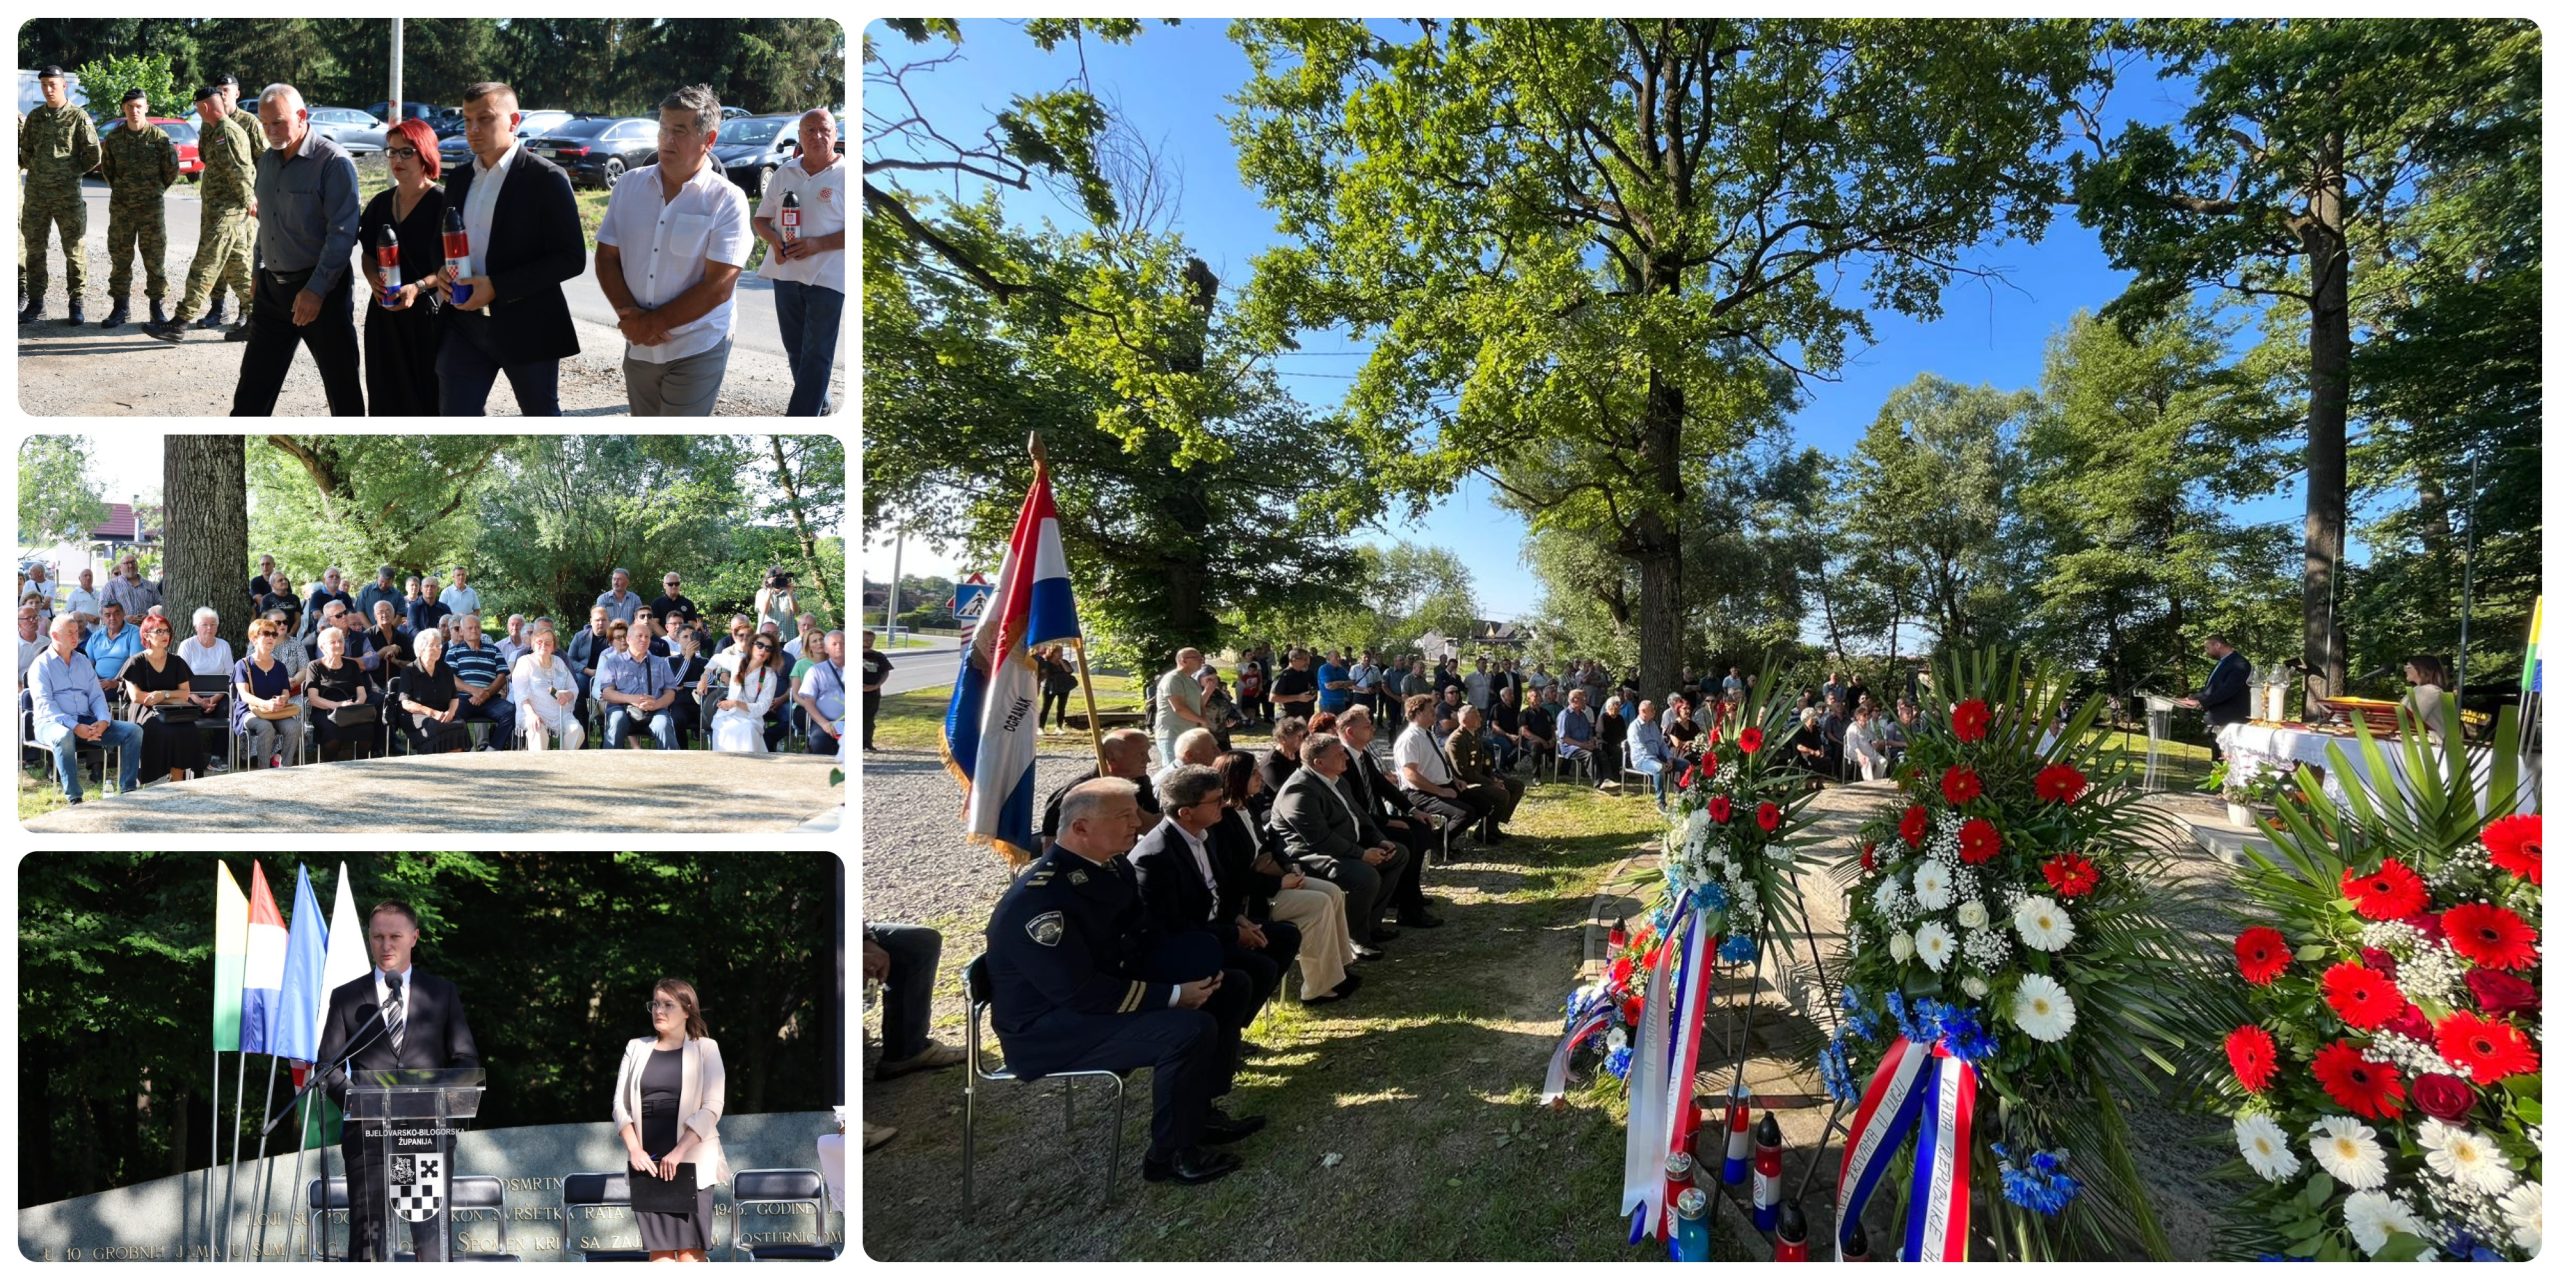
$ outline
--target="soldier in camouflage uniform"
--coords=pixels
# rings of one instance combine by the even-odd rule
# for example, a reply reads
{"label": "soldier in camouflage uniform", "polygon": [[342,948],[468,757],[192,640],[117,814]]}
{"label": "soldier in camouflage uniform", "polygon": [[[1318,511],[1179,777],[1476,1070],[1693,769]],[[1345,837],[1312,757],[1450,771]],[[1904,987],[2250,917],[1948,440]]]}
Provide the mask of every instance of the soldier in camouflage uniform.
{"label": "soldier in camouflage uniform", "polygon": [[49,280],[45,257],[49,231],[57,227],[64,254],[71,324],[84,323],[83,300],[87,268],[84,243],[86,219],[80,179],[98,165],[103,152],[93,123],[85,113],[68,103],[64,72],[49,64],[38,73],[45,104],[29,114],[21,131],[19,165],[26,170],[24,209],[21,216],[23,261],[27,270],[28,299],[18,318],[21,325],[40,321]]}
{"label": "soldier in camouflage uniform", "polygon": [[[249,142],[253,159],[265,146],[262,126],[256,115],[238,107],[239,83],[233,74],[223,73],[211,83],[222,93],[224,114],[240,128]],[[228,272],[218,272],[210,305],[198,327],[208,329],[223,328],[225,319],[225,282]],[[245,339],[249,296],[244,294],[241,299],[243,303],[242,325],[231,330],[233,340]],[[256,239],[253,227],[242,252],[254,254]],[[251,203],[252,217],[254,213],[254,198]]]}
{"label": "soldier in camouflage uniform", "polygon": [[111,269],[109,287],[111,310],[101,327],[113,328],[126,323],[132,278],[132,260],[137,248],[143,260],[152,324],[165,323],[166,274],[165,192],[180,176],[174,143],[162,128],[148,123],[148,100],[143,90],[131,89],[122,97],[122,125],[108,134],[103,143],[102,175],[110,186],[107,241]]}
{"label": "soldier in camouflage uniform", "polygon": [[169,342],[182,341],[188,320],[203,312],[217,276],[223,278],[238,297],[252,297],[246,246],[250,233],[247,214],[254,188],[255,150],[236,124],[224,115],[219,88],[209,85],[199,90],[200,155],[205,165],[200,181],[201,221],[198,248],[190,267],[186,292],[170,322],[145,326],[144,333]]}

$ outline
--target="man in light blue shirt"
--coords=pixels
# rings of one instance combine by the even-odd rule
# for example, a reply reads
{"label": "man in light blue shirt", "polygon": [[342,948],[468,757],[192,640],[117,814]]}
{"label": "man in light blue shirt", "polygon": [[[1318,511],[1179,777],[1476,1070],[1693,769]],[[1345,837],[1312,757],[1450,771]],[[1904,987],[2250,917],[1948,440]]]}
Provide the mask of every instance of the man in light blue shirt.
{"label": "man in light blue shirt", "polygon": [[54,756],[58,782],[70,805],[83,803],[78,751],[85,745],[95,745],[108,750],[122,750],[118,791],[129,794],[138,784],[142,735],[140,726],[114,719],[93,663],[78,650],[80,624],[68,614],[55,617],[50,632],[51,646],[31,664],[25,676],[32,705],[36,742]]}
{"label": "man in light blue shirt", "polygon": [[459,562],[452,567],[451,583],[442,590],[437,599],[454,615],[466,615],[480,613],[482,606],[480,594],[477,589],[467,585],[468,568]]}
{"label": "man in light blue shirt", "polygon": [[1317,703],[1320,710],[1338,713],[1351,705],[1351,672],[1340,653],[1327,655],[1317,674]]}
{"label": "man in light blue shirt", "polygon": [[604,609],[611,620],[629,623],[633,621],[645,602],[630,590],[630,575],[627,569],[617,567],[612,572],[612,590],[599,595],[593,603],[595,607]]}
{"label": "man in light blue shirt", "polygon": [[1636,722],[1630,726],[1627,745],[1628,767],[1647,774],[1651,781],[1658,808],[1667,810],[1667,794],[1672,778],[1673,758],[1658,719],[1656,706],[1650,699],[1640,703]]}
{"label": "man in light blue shirt", "polygon": [[644,724],[661,750],[678,750],[675,721],[669,709],[674,701],[676,680],[667,660],[651,653],[648,629],[635,626],[628,631],[625,648],[608,653],[598,664],[594,685],[595,696],[608,707],[605,746],[620,747],[632,731]]}
{"label": "man in light blue shirt", "polygon": [[83,651],[95,669],[100,688],[110,691],[119,683],[122,666],[140,652],[139,627],[125,626],[125,612],[120,604],[108,603],[101,606],[102,625],[89,636]]}
{"label": "man in light blue shirt", "polygon": [[808,753],[813,754],[836,754],[844,728],[844,632],[831,629],[824,638],[825,659],[812,666],[802,680],[796,700],[808,719]]}

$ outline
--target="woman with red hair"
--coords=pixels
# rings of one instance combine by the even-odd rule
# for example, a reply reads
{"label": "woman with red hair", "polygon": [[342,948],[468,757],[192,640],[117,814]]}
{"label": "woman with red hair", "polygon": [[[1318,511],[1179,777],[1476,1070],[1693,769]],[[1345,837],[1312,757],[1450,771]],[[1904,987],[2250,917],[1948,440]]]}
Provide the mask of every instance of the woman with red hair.
{"label": "woman with red hair", "polygon": [[[424,122],[406,118],[387,128],[384,147],[394,185],[378,194],[363,212],[359,229],[359,259],[374,287],[365,313],[363,342],[369,406],[375,416],[436,415],[440,388],[433,373],[442,333],[441,302],[427,281],[443,266],[441,240],[445,209],[444,190],[435,183],[441,171],[436,138]],[[401,288],[387,295],[378,256],[385,229],[397,232]]]}

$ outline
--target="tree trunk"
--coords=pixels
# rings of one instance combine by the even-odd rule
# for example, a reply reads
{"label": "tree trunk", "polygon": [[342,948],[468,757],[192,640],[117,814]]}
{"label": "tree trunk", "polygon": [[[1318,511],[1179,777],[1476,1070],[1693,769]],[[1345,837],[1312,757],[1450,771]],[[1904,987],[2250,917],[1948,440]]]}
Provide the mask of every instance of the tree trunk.
{"label": "tree trunk", "polygon": [[2326,139],[2313,177],[2308,214],[2301,231],[2312,287],[2310,315],[2310,392],[2306,428],[2306,511],[2303,595],[2305,615],[2303,662],[2323,675],[2323,696],[2346,694],[2347,652],[2336,579],[2342,565],[2347,515],[2347,472],[2348,364],[2352,339],[2348,301],[2348,257],[2344,225],[2343,139],[2334,133]]}
{"label": "tree trunk", "polygon": [[174,434],[165,438],[163,487],[165,508],[173,515],[165,545],[163,595],[174,628],[201,606],[212,606],[221,616],[220,634],[238,653],[246,653],[247,605],[245,595],[248,568],[245,460],[245,436]]}
{"label": "tree trunk", "polygon": [[837,626],[844,626],[843,598],[828,572],[825,560],[818,555],[816,538],[807,521],[795,476],[787,460],[780,434],[768,436],[778,481],[782,487],[804,563],[817,581],[823,598],[830,602]]}
{"label": "tree trunk", "polygon": [[1679,469],[1685,410],[1684,394],[1656,373],[1650,374],[1641,458],[1651,489],[1631,532],[1640,577],[1638,675],[1654,690],[1671,690],[1683,664],[1685,608],[1681,589],[1682,551],[1676,516],[1683,495]]}

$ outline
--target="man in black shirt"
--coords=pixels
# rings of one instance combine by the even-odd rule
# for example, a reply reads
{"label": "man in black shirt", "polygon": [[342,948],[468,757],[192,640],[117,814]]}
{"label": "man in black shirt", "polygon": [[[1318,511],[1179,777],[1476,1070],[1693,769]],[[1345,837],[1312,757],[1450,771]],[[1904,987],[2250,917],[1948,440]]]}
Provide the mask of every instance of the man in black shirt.
{"label": "man in black shirt", "polygon": [[1546,699],[1539,690],[1532,688],[1525,695],[1526,703],[1518,713],[1517,740],[1528,762],[1533,780],[1541,761],[1555,755],[1556,719],[1545,704]]}
{"label": "man in black shirt", "polygon": [[1294,716],[1303,720],[1315,715],[1317,685],[1315,673],[1309,667],[1309,653],[1304,648],[1290,650],[1288,666],[1280,671],[1272,683],[1273,719],[1277,720]]}
{"label": "man in black shirt", "polygon": [[[680,575],[670,570],[662,580],[663,594],[649,602],[650,613],[661,619],[666,619],[678,614],[698,615],[699,611],[693,602],[680,592]],[[868,648],[868,633],[866,633],[866,651]]]}
{"label": "man in black shirt", "polygon": [[[875,633],[866,629],[862,635],[862,749],[867,752],[874,748],[874,735],[886,677],[894,668],[889,659],[875,647]],[[675,575],[669,574],[665,584],[671,592],[679,585]]]}

